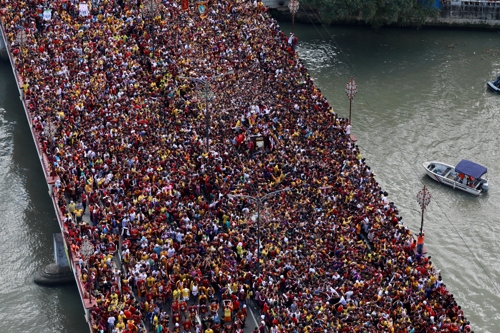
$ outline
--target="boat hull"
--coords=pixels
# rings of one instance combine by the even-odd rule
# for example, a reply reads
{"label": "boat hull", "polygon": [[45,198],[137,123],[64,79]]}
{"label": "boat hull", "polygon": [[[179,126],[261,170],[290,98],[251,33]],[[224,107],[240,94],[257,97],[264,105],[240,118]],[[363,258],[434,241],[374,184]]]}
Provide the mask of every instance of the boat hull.
{"label": "boat hull", "polygon": [[438,182],[442,184],[447,185],[456,189],[461,190],[466,192],[477,196],[483,192],[481,185],[481,183],[486,182],[486,179],[482,178],[475,181],[476,186],[473,186],[462,183],[460,178],[459,178],[454,166],[450,165],[441,162],[433,161],[428,162],[424,162],[423,166],[428,176]]}
{"label": "boat hull", "polygon": [[488,81],[487,83],[487,87],[491,90],[495,92],[500,93],[500,88],[499,88],[496,86],[494,84],[495,81]]}

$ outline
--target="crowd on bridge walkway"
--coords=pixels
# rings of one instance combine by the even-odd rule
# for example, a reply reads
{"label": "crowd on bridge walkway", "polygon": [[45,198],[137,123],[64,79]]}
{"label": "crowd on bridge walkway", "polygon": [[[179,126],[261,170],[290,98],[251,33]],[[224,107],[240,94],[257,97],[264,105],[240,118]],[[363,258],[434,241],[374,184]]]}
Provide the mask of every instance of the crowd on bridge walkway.
{"label": "crowd on bridge walkway", "polygon": [[[52,175],[59,177],[55,198],[65,217],[66,238],[74,258],[79,258],[83,240],[89,239],[96,250],[87,262],[80,260],[81,277],[87,296],[97,301],[90,313],[94,332],[139,332],[142,321],[154,332],[242,332],[247,322],[247,305],[255,302],[260,310],[262,322],[253,332],[292,333],[333,332],[470,332],[470,325],[429,259],[415,252],[416,242],[402,222],[396,206],[388,199],[348,133],[351,125],[335,113],[288,42],[288,38],[260,1],[208,1],[202,17],[196,2],[183,9],[180,1],[144,2],[136,0],[104,0],[87,4],[88,14],[77,1],[49,1],[29,0],[7,2],[2,19],[18,72],[23,81],[24,98],[52,167]],[[119,250],[126,273],[112,267],[112,257]],[[261,209],[256,219],[257,197],[276,191],[257,206]],[[205,143],[207,113],[209,117],[209,148]]]}

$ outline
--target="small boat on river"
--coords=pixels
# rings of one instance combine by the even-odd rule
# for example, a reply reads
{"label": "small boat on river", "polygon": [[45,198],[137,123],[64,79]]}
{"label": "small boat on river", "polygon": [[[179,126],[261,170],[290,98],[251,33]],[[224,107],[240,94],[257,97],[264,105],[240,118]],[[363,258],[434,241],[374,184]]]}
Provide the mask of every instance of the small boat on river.
{"label": "small boat on river", "polygon": [[466,192],[476,195],[489,190],[489,185],[487,179],[487,168],[474,162],[467,160],[462,160],[455,166],[449,165],[445,163],[435,161],[425,162],[423,164],[427,174],[433,179],[441,183]]}
{"label": "small boat on river", "polygon": [[500,75],[496,80],[492,81],[488,81],[487,83],[487,87],[491,90],[496,91],[494,92],[500,93]]}

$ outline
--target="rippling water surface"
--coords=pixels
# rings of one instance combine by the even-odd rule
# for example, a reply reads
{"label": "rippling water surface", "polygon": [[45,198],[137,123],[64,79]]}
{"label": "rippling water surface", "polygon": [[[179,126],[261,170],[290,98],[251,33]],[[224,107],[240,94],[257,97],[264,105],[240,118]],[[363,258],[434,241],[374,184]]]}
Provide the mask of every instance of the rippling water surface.
{"label": "rippling water surface", "polygon": [[[378,180],[401,210],[405,223],[415,232],[420,226],[420,212],[415,196],[425,183],[429,187],[433,197],[425,216],[426,243],[435,266],[442,271],[446,284],[456,297],[477,332],[497,333],[500,326],[500,267],[497,254],[499,245],[500,159],[498,136],[500,132],[500,97],[485,90],[485,81],[500,75],[499,45],[500,34],[493,32],[371,29],[361,28],[332,28],[327,31],[310,25],[296,25],[295,31],[300,41],[298,51],[318,84],[338,113],[347,117],[349,104],[343,88],[352,75],[360,89],[353,102],[353,131],[364,156],[377,175]],[[32,274],[53,260],[52,236],[58,229],[41,170],[9,65],[4,62],[0,64],[0,178],[0,332],[88,332],[75,285],[58,288],[43,288],[32,283]],[[425,176],[421,162],[432,159],[455,163],[466,157],[489,167],[491,192],[479,198],[441,186]],[[283,24],[284,30],[290,30],[290,25]]]}
{"label": "rippling water surface", "polygon": [[[499,48],[500,34],[496,32],[430,30],[403,30],[344,27],[334,27],[327,30],[309,25],[296,25],[295,31],[299,39],[298,52],[318,85],[340,115],[348,117],[349,103],[345,93],[345,85],[352,75],[360,89],[353,102],[353,130],[364,157],[377,175],[377,179],[400,209],[405,223],[414,232],[419,230],[421,215],[415,196],[425,183],[434,196],[425,214],[426,243],[435,266],[442,271],[443,278],[477,332],[500,332],[500,267],[497,253],[499,245],[500,167],[499,139],[500,127],[500,96],[486,90],[486,81],[496,78],[500,73]],[[426,176],[421,163],[428,160],[438,160],[454,164],[463,158],[471,159],[488,167],[491,190],[487,195],[476,197],[440,185]],[[288,31],[290,26],[283,23],[282,28]]]}

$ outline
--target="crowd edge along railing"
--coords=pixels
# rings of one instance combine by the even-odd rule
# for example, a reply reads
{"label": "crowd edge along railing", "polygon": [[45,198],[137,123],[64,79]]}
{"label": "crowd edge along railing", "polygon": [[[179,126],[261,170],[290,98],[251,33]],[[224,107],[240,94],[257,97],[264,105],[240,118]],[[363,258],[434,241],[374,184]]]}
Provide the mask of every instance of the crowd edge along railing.
{"label": "crowd edge along railing", "polygon": [[[30,102],[25,97],[23,86],[23,79],[17,70],[15,60],[12,56],[12,48],[10,42],[7,37],[4,24],[4,13],[5,9],[0,9],[0,34],[3,39],[6,50],[16,82],[19,94],[36,148],[53,204],[59,226],[63,235],[67,234],[67,229],[63,222],[64,218],[61,208],[57,202],[58,190],[56,183],[60,178],[56,175],[52,176],[50,162],[43,149],[39,135],[36,129],[33,125],[33,121],[29,109]],[[89,326],[89,330],[92,331],[92,326],[90,315],[90,310],[95,303],[91,298],[90,291],[86,291],[81,279],[80,269],[77,256],[69,248],[67,242],[66,237],[63,237],[65,249],[72,269],[85,313],[85,318]]]}

